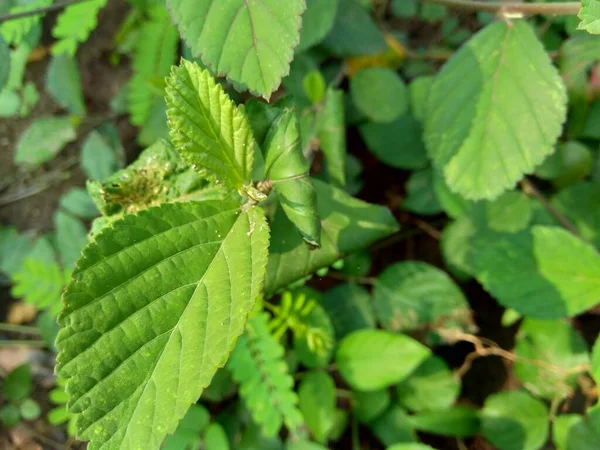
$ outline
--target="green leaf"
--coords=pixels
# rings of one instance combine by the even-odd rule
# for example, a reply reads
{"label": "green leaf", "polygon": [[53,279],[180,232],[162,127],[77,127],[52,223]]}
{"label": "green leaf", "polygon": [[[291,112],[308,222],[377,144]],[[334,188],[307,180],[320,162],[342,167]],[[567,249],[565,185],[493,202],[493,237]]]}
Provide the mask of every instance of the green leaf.
{"label": "green leaf", "polygon": [[549,423],[548,410],[542,402],[521,391],[498,392],[487,398],[481,414],[482,420],[482,432],[486,439],[498,450],[539,450],[546,441],[548,434]]}
{"label": "green leaf", "polygon": [[[517,338],[515,350],[516,360],[514,366],[514,370],[517,377],[523,384],[525,388],[538,397],[556,401],[570,395],[575,387],[578,375],[585,371],[589,363],[589,357],[586,343],[570,324],[559,321],[539,320],[526,318],[521,325]],[[540,364],[532,364],[531,361],[538,361]]]}
{"label": "green leaf", "polygon": [[286,450],[328,450],[324,447],[316,443],[311,442],[307,441],[300,441],[288,445],[287,447],[286,445]]}
{"label": "green leaf", "polygon": [[217,369],[224,364],[237,338],[243,331],[247,316],[261,290],[267,256],[268,230],[262,209],[254,208],[241,212],[238,203],[208,201],[200,203],[167,204],[127,216],[98,234],[95,240],[85,249],[64,295],[64,308],[58,319],[61,329],[56,343],[59,350],[57,373],[68,380],[67,391],[71,397],[69,408],[76,416],[80,439],[90,440],[89,449],[157,448],[167,434],[173,432],[178,421],[197,400]]}
{"label": "green leaf", "polygon": [[321,243],[321,222],[316,209],[317,195],[309,175],[309,164],[302,152],[299,130],[298,120],[294,111],[286,109],[274,122],[266,136],[264,145],[265,155],[265,176],[272,184],[285,214],[298,229],[304,240],[311,246],[320,247]]}
{"label": "green leaf", "polygon": [[220,1],[217,6],[212,0],[167,0],[167,5],[180,32],[196,57],[201,56],[203,62],[216,73],[226,74],[229,80],[267,98],[279,87],[282,78],[289,73],[289,65],[293,57],[293,49],[299,42],[299,33],[301,25],[301,15],[306,7],[304,0],[290,0],[283,2],[276,0],[251,1],[243,0],[230,0]]}
{"label": "green leaf", "polygon": [[422,137],[422,131],[420,123],[410,115],[402,115],[390,123],[367,123],[360,126],[359,129],[361,136],[376,158],[388,165],[395,168],[415,170],[424,168],[428,162],[426,150]]}
{"label": "green leaf", "polygon": [[514,21],[509,25],[504,22],[495,22],[474,36],[452,57],[439,74],[430,92],[425,125],[425,141],[435,167],[443,173],[450,189],[469,199],[493,199],[512,187],[525,173],[530,173],[552,152],[566,116],[566,90],[556,70],[530,26],[525,21]]}
{"label": "green leaf", "polygon": [[28,420],[34,420],[40,417],[41,413],[41,408],[39,404],[35,401],[31,399],[25,399],[20,405],[20,413],[23,419]]}
{"label": "green leaf", "polygon": [[600,1],[596,0],[581,0],[581,4],[582,6],[578,14],[578,16],[581,21],[578,27],[578,29],[586,31],[591,34],[600,34]]}
{"label": "green leaf", "polygon": [[586,182],[582,182],[561,190],[552,200],[552,204],[574,224],[583,238],[593,243],[596,247],[600,247],[600,186],[596,183]]}
{"label": "green leaf", "polygon": [[88,1],[72,5],[66,8],[58,17],[55,25],[52,30],[52,35],[59,41],[52,46],[52,55],[58,55],[65,54],[71,57],[75,56],[79,44],[87,41],[90,34],[97,26],[97,17],[99,10],[106,6],[107,0],[88,0]]}
{"label": "green leaf", "polygon": [[447,436],[464,437],[472,436],[476,434],[480,431],[480,421],[477,410],[467,406],[459,405],[453,408],[429,411],[419,413],[410,417],[410,421],[417,431]]}
{"label": "green leaf", "polygon": [[[431,447],[427,445],[419,443],[405,443],[401,444],[395,444],[387,448],[386,450],[436,450]],[[408,0],[400,0],[401,4]],[[413,0],[409,0],[407,1],[411,1]]]}
{"label": "green leaf", "polygon": [[391,402],[391,397],[388,389],[383,389],[381,390],[365,392],[359,391],[354,391],[352,394],[352,401],[353,413],[360,422],[365,423],[371,422],[381,415],[389,406]]}
{"label": "green leaf", "polygon": [[585,418],[577,414],[562,414],[555,418],[553,424],[553,436],[552,438],[557,450],[595,450],[600,440],[600,436],[586,420]]}
{"label": "green leaf", "polygon": [[218,423],[211,423],[207,428],[204,434],[203,440],[204,442],[204,450],[230,450],[229,440],[225,431],[223,427]]}
{"label": "green leaf", "polygon": [[409,108],[408,89],[403,80],[392,70],[385,68],[368,68],[360,71],[351,79],[350,86],[350,91],[352,99],[358,110],[374,122],[380,122],[387,123],[392,122],[400,116],[407,113]]}
{"label": "green leaf", "polygon": [[[418,10],[418,4],[417,0],[392,0],[391,7],[392,12],[396,17],[405,18],[411,18],[416,17]],[[409,450],[409,448],[405,449]]]}
{"label": "green leaf", "polygon": [[199,447],[200,440],[200,434],[210,426],[210,414],[208,410],[201,405],[196,404],[192,404],[179,423],[173,435],[167,437],[162,448],[164,450],[192,450]]}
{"label": "green leaf", "polygon": [[35,305],[39,309],[48,309],[51,313],[56,314],[60,311],[61,305],[61,295],[65,286],[68,283],[69,271],[63,271],[55,261],[49,262],[32,257],[29,257],[24,260],[21,270],[15,273],[12,278],[13,286],[11,290],[11,295],[15,298],[22,298],[28,303]]}
{"label": "green leaf", "polygon": [[0,226],[0,273],[4,273],[12,276],[21,269],[24,260],[28,255],[32,247],[32,236],[28,234],[19,235],[18,231],[12,227],[4,227]]}
{"label": "green leaf", "polygon": [[167,114],[173,143],[178,150],[189,162],[227,186],[238,189],[250,180],[252,169],[255,142],[243,106],[237,106],[227,95],[220,84],[215,81],[207,70],[203,70],[195,63],[182,60],[181,65],[172,69],[171,75],[167,81],[166,97],[167,105]]}
{"label": "green leaf", "polygon": [[326,160],[326,170],[330,180],[339,187],[344,187],[346,184],[346,158],[347,154],[344,103],[344,91],[330,88],[327,92],[323,109],[317,119],[318,125],[317,136],[320,142],[320,146]]}
{"label": "green leaf", "polygon": [[38,166],[52,159],[70,142],[74,141],[76,137],[75,129],[71,120],[69,117],[47,117],[45,118],[35,119],[20,137],[18,142],[14,160],[16,164],[23,164],[31,166]]}
{"label": "green leaf", "polygon": [[399,443],[408,443],[417,442],[417,436],[409,417],[403,409],[396,404],[370,424],[370,428],[377,437],[384,445],[389,446]]}
{"label": "green leaf", "polygon": [[305,375],[298,388],[299,406],[308,427],[317,442],[326,443],[335,421],[336,403],[336,390],[334,381],[325,371],[315,371]]}
{"label": "green leaf", "polygon": [[0,409],[0,422],[9,428],[19,424],[20,420],[20,411],[18,406],[13,404],[5,404]]}
{"label": "green leaf", "polygon": [[387,387],[398,383],[404,379],[424,361],[430,354],[430,350],[418,342],[407,336],[379,330],[372,330],[367,329],[354,332],[348,335],[341,341],[336,354],[336,364],[341,375],[350,386],[356,389],[364,391],[372,391]]}
{"label": "green leaf", "polygon": [[525,316],[542,319],[554,319],[573,316],[586,310],[597,304],[600,297],[600,283],[597,278],[600,271],[600,256],[595,249],[568,232],[558,227],[534,226],[531,231],[527,230],[514,234],[503,234],[489,233],[478,238],[473,253],[473,262],[477,278],[483,285],[503,306],[512,308]]}
{"label": "green leaf", "polygon": [[297,52],[305,50],[321,42],[332,29],[338,12],[338,0],[306,0],[307,9],[302,16],[302,28],[300,32],[300,42],[295,52]]}
{"label": "green leaf", "polygon": [[86,228],[80,220],[65,212],[59,211],[55,214],[54,221],[56,232],[56,245],[60,254],[60,259],[63,268],[69,270],[73,268],[88,240],[87,232]]}
{"label": "green leaf", "polygon": [[28,396],[29,396],[32,390],[32,381],[31,366],[27,363],[17,367],[8,374],[4,380],[2,390],[4,398],[9,401],[17,401],[22,400]]}
{"label": "green leaf", "polygon": [[344,57],[351,56],[368,55],[381,52],[386,50],[387,45],[381,32],[366,10],[355,0],[338,0],[338,13],[333,28],[326,37],[323,43],[325,47],[335,55]]}
{"label": "green leaf", "polygon": [[0,92],[2,91],[8,80],[11,69],[11,60],[10,49],[0,33],[0,60],[4,62],[0,68]]}
{"label": "green leaf", "polygon": [[61,208],[74,215],[83,219],[91,219],[98,216],[99,212],[96,206],[85,189],[81,188],[73,188],[61,197],[59,203]]}
{"label": "green leaf", "polygon": [[83,170],[90,179],[97,180],[105,180],[118,169],[118,164],[115,151],[98,131],[91,131],[85,140],[81,149],[81,159],[80,163]]}
{"label": "green leaf", "polygon": [[327,312],[335,328],[337,340],[352,332],[360,329],[369,328],[375,328],[375,319],[372,307],[372,303],[370,295],[363,287],[352,284],[342,284],[328,290],[323,296],[322,301],[322,305]]}
{"label": "green leaf", "polygon": [[420,330],[427,327],[456,328],[465,329],[471,323],[468,304],[461,290],[445,272],[426,263],[414,261],[406,261],[391,265],[381,274],[377,278],[374,290],[373,306],[379,321],[385,328],[391,331],[407,331]]}
{"label": "green leaf", "polygon": [[[0,33],[8,44],[12,44],[18,46],[32,29],[38,25],[44,14],[35,14],[33,15],[18,19],[6,21],[0,24]],[[15,6],[10,9],[10,14],[24,13],[30,11],[46,7],[52,4],[53,0],[30,0],[32,1],[23,2]]]}
{"label": "green leaf", "polygon": [[227,366],[232,373],[235,381],[240,384],[239,392],[252,414],[255,423],[260,425],[265,436],[272,437],[278,433],[284,423],[290,431],[296,431],[303,423],[302,415],[297,406],[298,402],[298,397],[293,389],[294,383],[284,359],[284,349],[281,345],[271,334],[268,327],[268,314],[261,313],[251,318],[244,334],[239,340],[230,358]]}
{"label": "green leaf", "polygon": [[294,226],[281,211],[278,211],[272,223],[272,232],[269,262],[267,268],[267,276],[265,287],[265,295],[267,296],[288,285],[313,273],[320,268],[329,266],[346,254],[368,246],[372,243],[396,231],[398,226],[390,211],[383,207],[369,204],[351,197],[342,191],[313,178],[313,183],[318,196],[317,213],[322,222],[321,240],[321,249],[310,251],[302,240],[300,235],[294,232]]}
{"label": "green leaf", "polygon": [[429,94],[435,81],[435,76],[421,76],[412,81],[409,86],[409,93],[411,109],[412,114],[419,122],[423,123],[427,114],[427,103]]}
{"label": "green leaf", "polygon": [[315,105],[322,101],[325,94],[326,83],[325,80],[320,72],[316,70],[312,70],[306,75],[303,80],[303,85],[305,93],[314,106]]}
{"label": "green leaf", "polygon": [[437,198],[434,188],[434,182],[435,174],[433,168],[429,167],[412,173],[406,185],[407,192],[407,196],[401,206],[405,209],[421,215],[433,215],[438,214],[443,211]]}
{"label": "green leaf", "polygon": [[399,404],[413,411],[440,410],[448,408],[452,406],[460,394],[461,385],[460,381],[450,370],[444,360],[436,356],[432,356],[427,359],[407,378],[396,387],[397,396]]}
{"label": "green leaf", "polygon": [[46,83],[47,89],[60,106],[67,109],[70,113],[81,116],[86,114],[81,83],[81,77],[77,63],[74,58],[63,55],[59,55],[52,58],[48,68]]}
{"label": "green leaf", "polygon": [[128,90],[128,110],[131,116],[131,122],[135,125],[143,125],[148,119],[156,99],[163,96],[164,78],[168,76],[172,66],[175,62],[177,54],[177,46],[179,39],[176,29],[171,22],[168,14],[164,7],[160,5],[149,9],[149,20],[141,26],[137,40],[132,64],[133,74]]}

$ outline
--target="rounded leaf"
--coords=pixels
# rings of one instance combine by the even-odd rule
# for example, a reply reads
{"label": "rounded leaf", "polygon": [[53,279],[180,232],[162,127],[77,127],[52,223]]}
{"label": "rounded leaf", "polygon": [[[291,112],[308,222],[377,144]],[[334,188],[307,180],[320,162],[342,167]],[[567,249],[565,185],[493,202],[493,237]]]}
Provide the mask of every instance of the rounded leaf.
{"label": "rounded leaf", "polygon": [[404,82],[394,71],[384,68],[369,68],[359,71],[352,79],[350,85],[350,90],[352,98],[358,110],[364,114],[370,119],[375,122],[391,122],[408,111],[408,89]]}

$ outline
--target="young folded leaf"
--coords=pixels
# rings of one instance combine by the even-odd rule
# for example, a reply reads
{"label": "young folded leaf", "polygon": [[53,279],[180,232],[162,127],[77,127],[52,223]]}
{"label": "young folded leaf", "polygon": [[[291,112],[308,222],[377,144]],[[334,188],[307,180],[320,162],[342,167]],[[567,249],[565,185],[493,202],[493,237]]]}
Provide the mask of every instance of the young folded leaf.
{"label": "young folded leaf", "polygon": [[298,120],[294,111],[289,109],[284,111],[273,123],[266,137],[264,146],[265,158],[265,176],[271,182],[285,213],[298,229],[306,242],[311,246],[320,247],[321,222],[316,211],[316,193],[309,176],[309,165],[302,153],[298,128]]}
{"label": "young folded leaf", "polygon": [[183,60],[179,67],[174,67],[168,80],[166,90],[167,114],[172,142],[178,150],[189,162],[200,170],[206,172],[206,176],[231,188],[240,189],[251,180],[255,141],[243,106],[237,106],[227,95],[220,84],[215,81],[207,70],[203,70],[195,63]]}
{"label": "young folded leaf", "polygon": [[89,450],[146,450],[158,448],[167,434],[172,432],[191,404],[196,402],[218,368],[224,365],[235,342],[244,329],[247,317],[261,291],[268,251],[269,231],[262,208],[256,207],[243,211],[236,202],[208,201],[164,205],[127,216],[102,232],[84,251],[64,296],[64,308],[58,319],[61,328],[57,341],[59,351],[57,373],[68,380],[69,410],[75,414],[79,438],[90,440]]}

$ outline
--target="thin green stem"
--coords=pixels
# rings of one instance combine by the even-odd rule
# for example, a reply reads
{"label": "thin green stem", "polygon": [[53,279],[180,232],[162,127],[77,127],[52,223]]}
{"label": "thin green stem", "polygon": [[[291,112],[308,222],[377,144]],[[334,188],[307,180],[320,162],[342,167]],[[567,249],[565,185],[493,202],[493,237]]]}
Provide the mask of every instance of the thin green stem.
{"label": "thin green stem", "polygon": [[5,21],[15,20],[46,13],[63,9],[69,6],[79,3],[85,2],[91,0],[65,0],[65,1],[57,3],[44,7],[34,9],[17,13],[9,14],[4,15],[0,16],[0,23],[7,22]]}
{"label": "thin green stem", "polygon": [[577,15],[581,7],[581,2],[541,3],[524,3],[513,1],[509,1],[505,2],[501,1],[463,0],[420,0],[423,2],[434,3],[444,5],[450,8],[497,13],[508,15],[514,14],[519,15]]}
{"label": "thin green stem", "polygon": [[19,333],[39,336],[40,334],[38,329],[34,327],[19,325],[15,325],[7,323],[0,323],[0,331]]}

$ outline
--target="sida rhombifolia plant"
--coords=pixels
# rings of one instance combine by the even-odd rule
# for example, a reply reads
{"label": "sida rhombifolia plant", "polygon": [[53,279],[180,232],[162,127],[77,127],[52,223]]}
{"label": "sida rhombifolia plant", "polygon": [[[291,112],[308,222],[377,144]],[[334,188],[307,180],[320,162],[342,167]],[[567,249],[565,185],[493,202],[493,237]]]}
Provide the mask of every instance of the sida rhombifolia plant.
{"label": "sida rhombifolia plant", "polygon": [[[247,330],[232,357],[231,369],[238,382],[250,379],[243,351],[270,333],[264,314],[257,312],[247,326],[248,317],[272,294],[399,229],[389,210],[354,199],[339,188],[345,177],[337,151],[325,151],[331,174],[329,183],[311,177],[308,147],[293,103],[288,97],[269,103],[255,99],[238,106],[211,73],[224,74],[233,86],[269,100],[288,71],[300,36],[305,0],[166,0],[172,18],[194,54],[202,57],[205,68],[183,58],[166,79],[166,100],[170,142],[159,141],[143,153],[143,158],[106,182],[91,182],[89,189],[105,216],[95,223],[93,240],[83,251],[64,294],[59,324],[57,373],[68,382],[69,411],[75,415],[79,439],[90,440],[89,449],[157,449],[227,361],[239,337]],[[463,201],[497,199],[552,153],[566,118],[566,88],[531,27],[518,16],[529,12],[570,13],[573,4],[539,5],[536,11],[523,4],[490,4],[500,17],[464,44],[435,78],[430,79],[424,116],[424,134],[429,158],[452,194]],[[562,277],[560,296],[541,283],[526,299],[512,291],[514,281],[537,261],[512,260],[514,242],[492,234],[477,245],[488,245],[492,250],[473,262],[478,280],[503,304],[532,317],[551,319],[575,315],[596,303],[599,288],[586,284],[587,277],[566,277],[552,263],[553,258],[539,258],[546,278]],[[564,260],[579,257],[578,274],[592,272],[600,266],[596,252],[579,238],[558,228],[539,225],[521,232],[519,250],[551,241]],[[357,370],[355,360],[336,359],[342,376],[361,391],[381,389],[401,379],[427,357],[429,351],[409,337],[393,336],[395,344],[419,355],[415,363],[381,379]],[[344,120],[341,94],[333,85],[316,100],[320,123],[314,131],[329,150],[343,147]],[[365,341],[391,350],[377,332],[367,330],[344,341],[338,354],[349,355],[360,341],[366,359]],[[581,28],[599,33],[600,1],[583,0]],[[295,404],[281,403],[282,416],[290,430],[299,425]],[[499,259],[515,269],[508,275],[489,270]],[[437,0],[450,6],[467,7],[477,2]],[[272,352],[262,345],[264,361],[281,351],[273,343]],[[282,319],[275,327],[287,326]]]}

